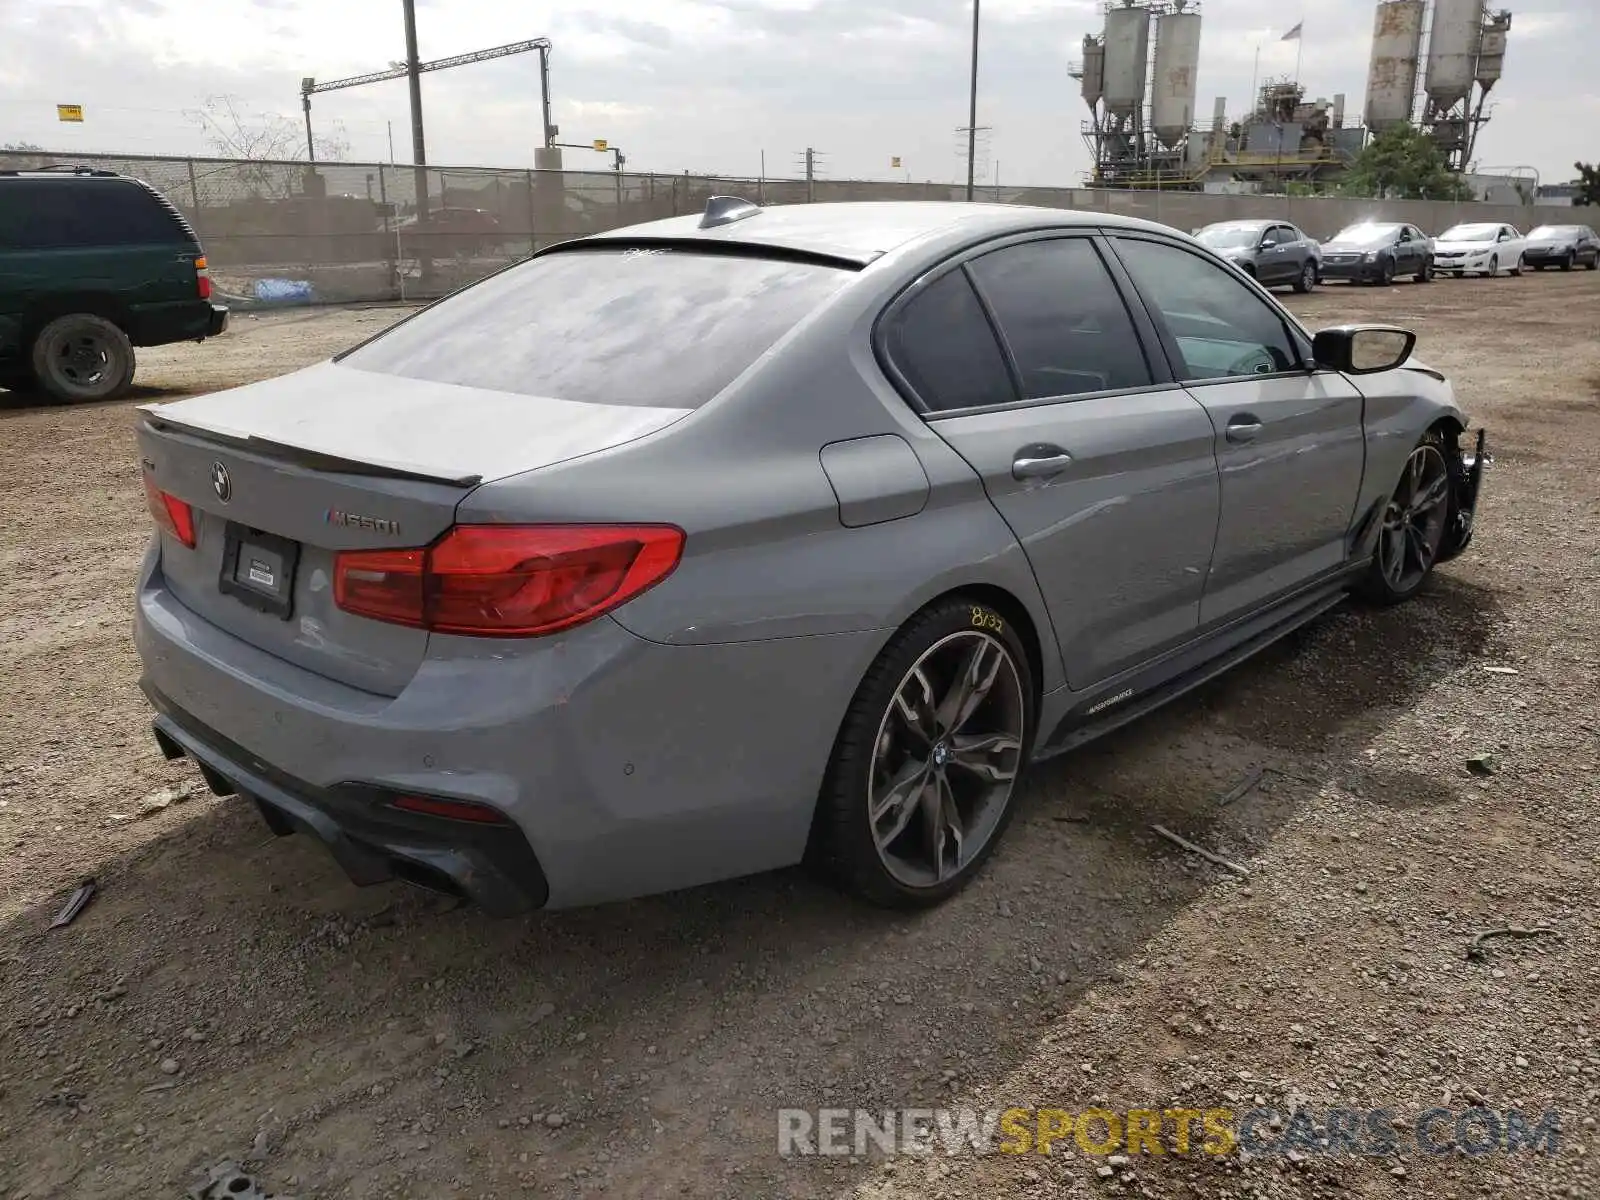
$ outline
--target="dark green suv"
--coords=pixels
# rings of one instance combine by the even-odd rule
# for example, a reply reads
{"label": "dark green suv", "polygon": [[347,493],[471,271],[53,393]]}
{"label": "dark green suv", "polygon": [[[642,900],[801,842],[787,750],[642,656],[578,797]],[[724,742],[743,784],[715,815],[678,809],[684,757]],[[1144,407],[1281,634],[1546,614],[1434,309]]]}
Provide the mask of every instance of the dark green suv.
{"label": "dark green suv", "polygon": [[38,388],[61,402],[102,400],[118,396],[130,386],[135,370],[134,346],[150,346],[215,337],[227,328],[228,308],[213,303],[206,259],[196,234],[176,208],[149,184],[102,171],[48,168],[35,171],[0,171],[0,387],[18,390]]}

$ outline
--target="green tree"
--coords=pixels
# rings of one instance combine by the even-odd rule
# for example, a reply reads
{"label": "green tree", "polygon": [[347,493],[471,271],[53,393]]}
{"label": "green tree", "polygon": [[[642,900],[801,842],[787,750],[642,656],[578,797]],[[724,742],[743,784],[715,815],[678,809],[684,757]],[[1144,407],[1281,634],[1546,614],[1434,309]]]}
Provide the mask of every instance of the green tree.
{"label": "green tree", "polygon": [[1427,134],[1411,126],[1397,125],[1381,132],[1354,157],[1341,185],[1346,195],[1384,199],[1455,201],[1473,199],[1471,190],[1459,175],[1449,170],[1439,148]]}
{"label": "green tree", "polygon": [[1578,206],[1600,206],[1600,163],[1593,165],[1578,162],[1573,165],[1578,174],[1579,194],[1574,199],[1573,203]]}

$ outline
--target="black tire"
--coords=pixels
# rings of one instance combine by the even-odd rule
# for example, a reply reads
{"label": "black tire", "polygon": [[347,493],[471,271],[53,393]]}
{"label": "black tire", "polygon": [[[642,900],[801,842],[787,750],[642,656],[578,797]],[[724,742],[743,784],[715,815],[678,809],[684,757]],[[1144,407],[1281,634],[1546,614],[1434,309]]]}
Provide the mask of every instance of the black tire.
{"label": "black tire", "polygon": [[1600,251],[1597,251],[1586,265],[1586,270],[1595,270],[1600,269]]}
{"label": "black tire", "polygon": [[1512,277],[1520,277],[1523,273],[1525,265],[1525,256],[1520,256],[1514,266],[1510,268],[1509,273]]}
{"label": "black tire", "polygon": [[1308,260],[1303,266],[1293,286],[1295,293],[1306,294],[1314,290],[1317,280],[1317,274],[1315,264]]}
{"label": "black tire", "polygon": [[1431,258],[1425,258],[1421,269],[1414,278],[1414,281],[1418,283],[1430,283],[1433,277],[1433,262]]}
{"label": "black tire", "polygon": [[102,401],[118,397],[130,386],[137,366],[133,346],[125,333],[113,323],[101,317],[83,313],[64,316],[47,324],[34,339],[30,356],[33,373],[41,389],[54,400],[65,403]]}
{"label": "black tire", "polygon": [[[808,858],[850,893],[879,906],[903,909],[925,908],[943,901],[973,879],[1000,840],[1015,811],[1022,773],[1031,752],[1036,720],[1036,700],[1028,653],[1012,622],[988,605],[955,595],[937,602],[915,616],[890,640],[861,681],[841,725],[819,798]],[[988,830],[968,861],[942,880],[918,887],[897,876],[884,859],[895,856],[880,849],[870,811],[879,770],[898,738],[911,747],[910,726],[895,698],[913,679],[912,670],[949,646],[955,654],[969,644],[977,655],[1002,651],[1006,659],[973,716],[984,715],[992,702],[1004,705],[1006,718],[1020,721],[1020,738],[1015,749],[1015,772],[1003,798],[970,811],[983,814]],[[937,731],[924,757],[944,777],[946,762],[938,752],[955,735]],[[927,815],[921,785],[901,810],[918,809],[917,821]],[[1002,692],[1000,672],[1007,663],[1011,673]],[[916,756],[908,753],[898,762],[902,771]],[[962,775],[952,764],[951,774],[975,783],[976,777]],[[900,824],[907,835],[916,832],[906,820]],[[941,706],[927,707],[930,716]]]}
{"label": "black tire", "polygon": [[[1382,517],[1378,543],[1369,569],[1356,586],[1357,593],[1371,604],[1391,606],[1407,601],[1422,588],[1440,559],[1439,554],[1455,521],[1456,500],[1461,482],[1461,464],[1451,445],[1440,430],[1432,429],[1425,434],[1408,457]],[[1426,560],[1419,570],[1402,562],[1403,572],[1397,579],[1386,561],[1386,541],[1397,506],[1408,485],[1408,476],[1414,457],[1429,452],[1443,463],[1444,495],[1435,528],[1430,517],[1424,544],[1431,543]]]}
{"label": "black tire", "polygon": [[1385,258],[1382,263],[1380,270],[1379,286],[1392,286],[1396,273],[1396,264],[1393,258]]}
{"label": "black tire", "polygon": [[1575,255],[1570,251],[1561,262],[1560,267],[1561,271],[1570,271],[1574,269],[1575,263]]}
{"label": "black tire", "polygon": [[1497,278],[1499,271],[1499,264],[1498,255],[1493,255],[1483,275],[1487,278]]}

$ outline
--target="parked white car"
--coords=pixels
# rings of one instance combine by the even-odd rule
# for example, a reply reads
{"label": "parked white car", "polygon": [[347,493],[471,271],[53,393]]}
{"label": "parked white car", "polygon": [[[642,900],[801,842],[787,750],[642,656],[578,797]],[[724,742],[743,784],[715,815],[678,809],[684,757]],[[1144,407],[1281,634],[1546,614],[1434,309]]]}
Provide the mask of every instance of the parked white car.
{"label": "parked white car", "polygon": [[1471,273],[1492,277],[1505,269],[1515,276],[1522,275],[1527,240],[1513,225],[1492,223],[1470,223],[1454,226],[1435,237],[1434,269],[1436,274],[1460,276]]}

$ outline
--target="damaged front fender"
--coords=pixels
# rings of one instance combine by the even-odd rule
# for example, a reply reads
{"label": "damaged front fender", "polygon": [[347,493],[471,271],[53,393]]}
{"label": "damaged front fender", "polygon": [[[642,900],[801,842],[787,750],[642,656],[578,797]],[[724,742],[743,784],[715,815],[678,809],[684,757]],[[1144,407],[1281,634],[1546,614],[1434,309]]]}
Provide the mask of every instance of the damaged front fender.
{"label": "damaged front fender", "polygon": [[1437,561],[1446,561],[1460,555],[1472,541],[1475,527],[1475,516],[1485,469],[1493,460],[1486,447],[1486,432],[1480,428],[1477,432],[1474,446],[1468,451],[1461,447],[1459,434],[1453,438],[1448,449],[1454,458],[1451,475],[1454,492],[1451,519],[1438,553]]}

